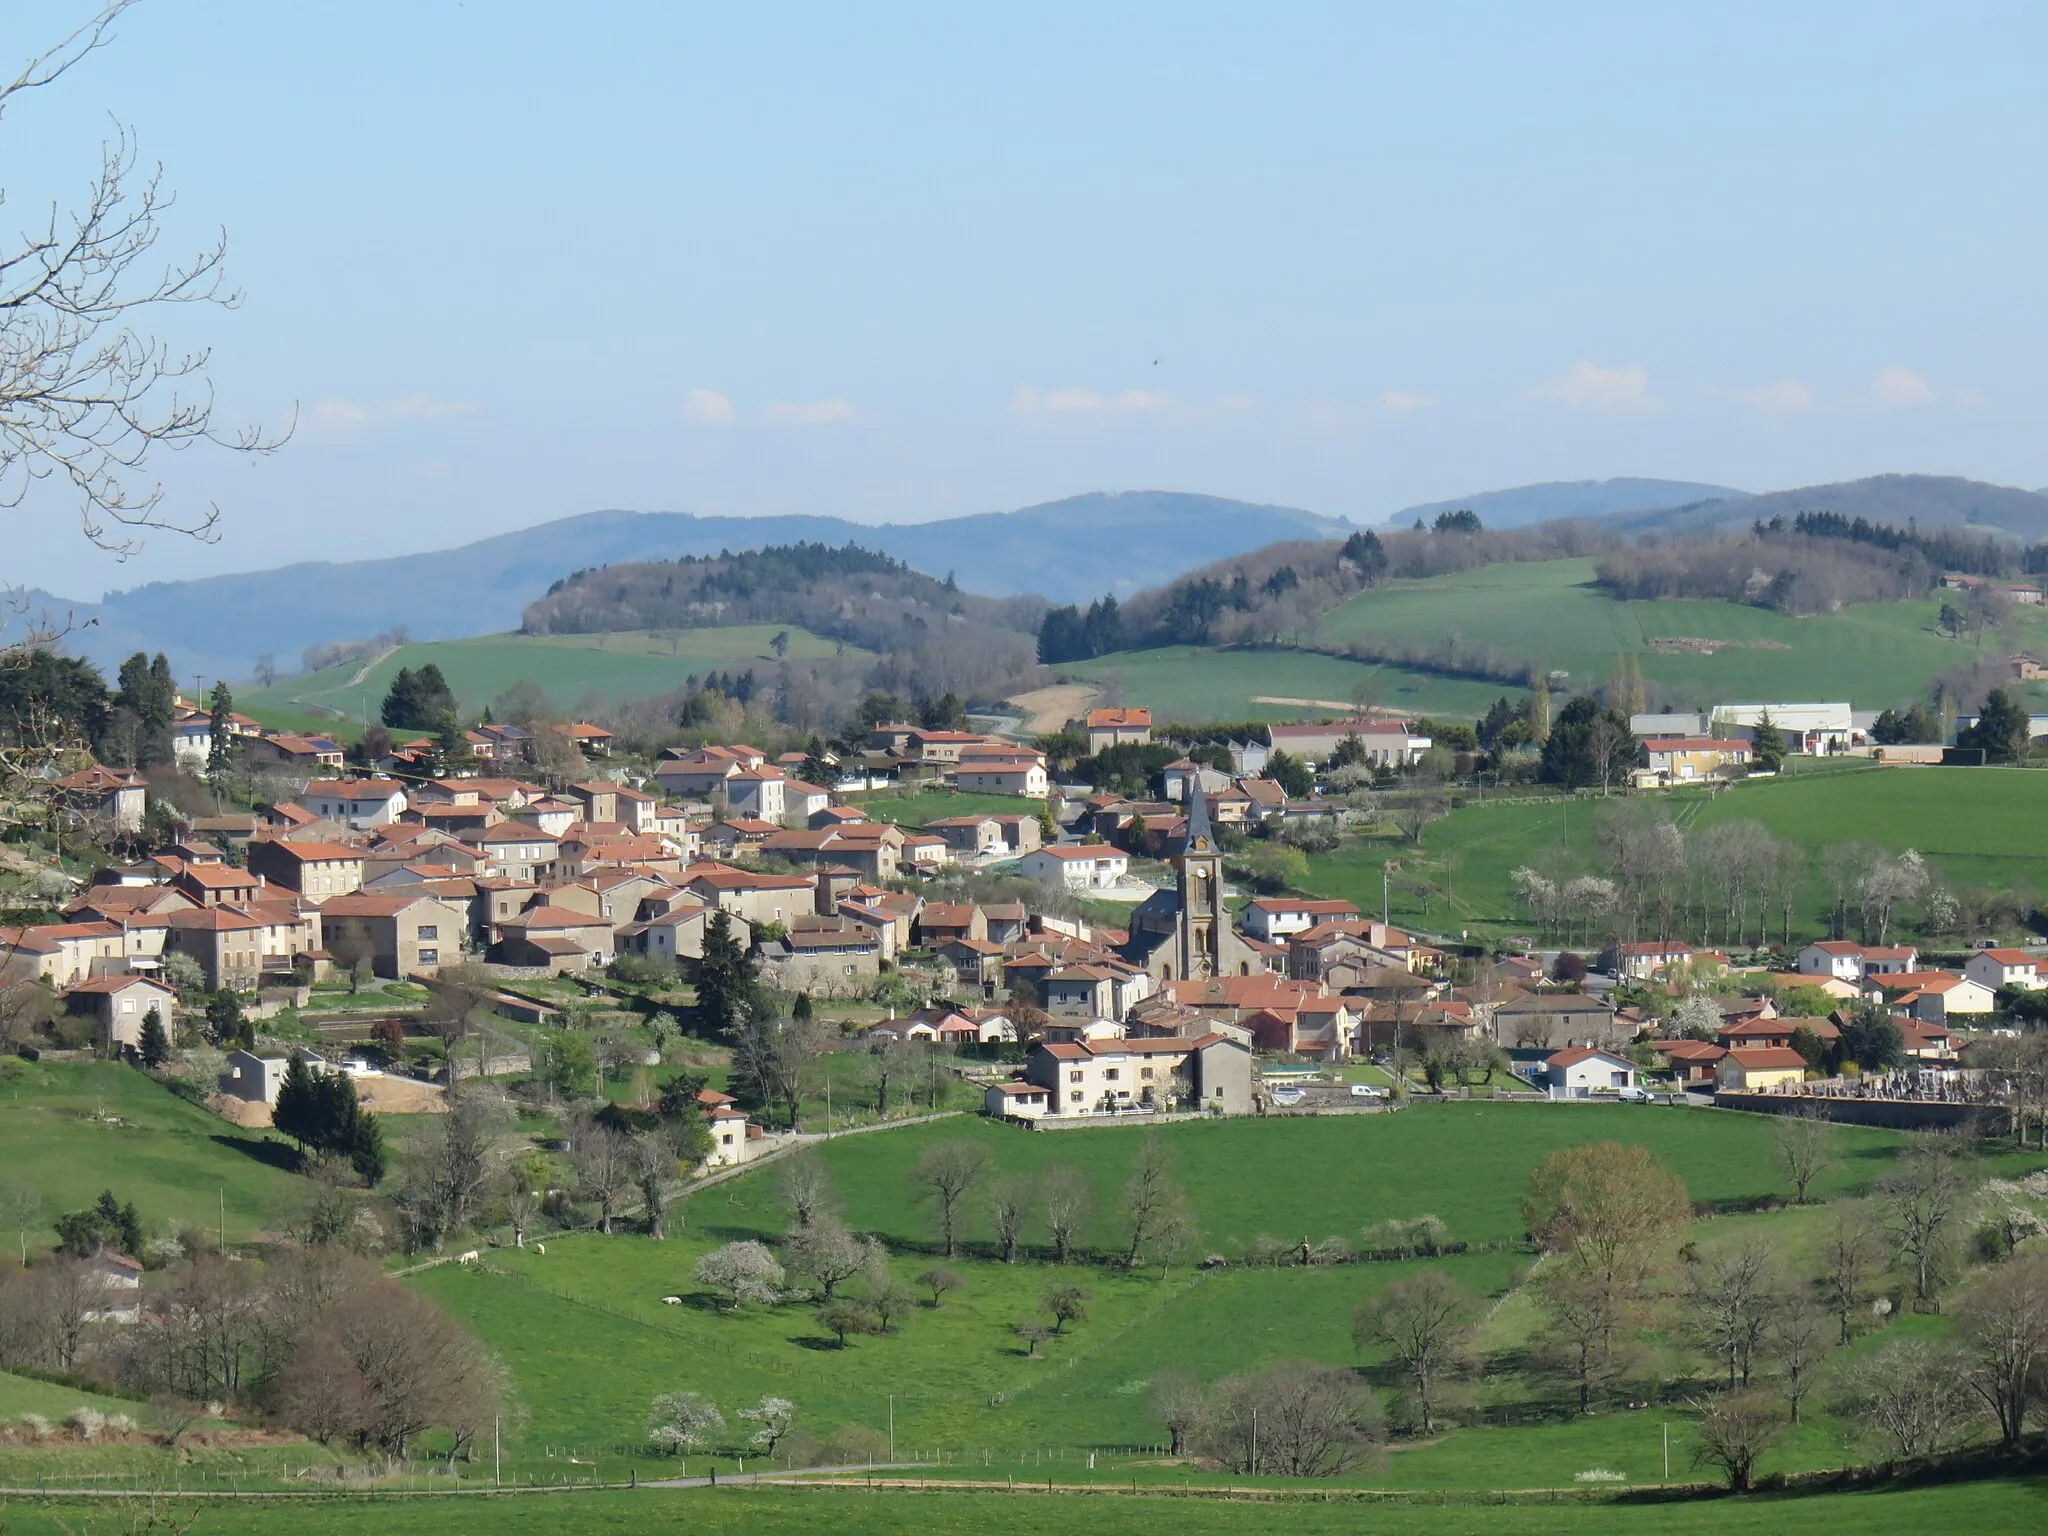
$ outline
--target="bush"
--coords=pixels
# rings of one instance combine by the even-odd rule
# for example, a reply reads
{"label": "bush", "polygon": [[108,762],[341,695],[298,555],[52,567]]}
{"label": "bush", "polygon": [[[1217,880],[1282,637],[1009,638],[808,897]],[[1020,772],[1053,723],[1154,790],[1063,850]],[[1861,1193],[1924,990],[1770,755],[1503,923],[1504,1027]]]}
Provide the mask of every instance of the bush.
{"label": "bush", "polygon": [[871,1461],[886,1462],[889,1458],[889,1443],[886,1435],[866,1426],[850,1425],[837,1429],[816,1447],[814,1464],[826,1466],[856,1465]]}

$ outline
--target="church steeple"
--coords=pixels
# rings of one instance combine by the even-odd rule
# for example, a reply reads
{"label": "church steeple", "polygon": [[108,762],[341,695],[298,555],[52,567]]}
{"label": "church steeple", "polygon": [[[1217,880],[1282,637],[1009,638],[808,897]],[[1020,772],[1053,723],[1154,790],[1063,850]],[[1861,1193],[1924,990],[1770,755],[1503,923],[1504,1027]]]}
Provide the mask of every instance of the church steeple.
{"label": "church steeple", "polygon": [[1211,829],[1205,793],[1200,784],[1201,771],[1199,766],[1185,782],[1184,792],[1188,804],[1184,842],[1184,851],[1213,851],[1215,844]]}
{"label": "church steeple", "polygon": [[1178,864],[1179,923],[1178,927],[1180,975],[1189,979],[1213,977],[1219,973],[1219,941],[1224,921],[1222,901],[1222,858],[1212,831],[1198,767],[1186,780],[1187,811],[1182,848]]}

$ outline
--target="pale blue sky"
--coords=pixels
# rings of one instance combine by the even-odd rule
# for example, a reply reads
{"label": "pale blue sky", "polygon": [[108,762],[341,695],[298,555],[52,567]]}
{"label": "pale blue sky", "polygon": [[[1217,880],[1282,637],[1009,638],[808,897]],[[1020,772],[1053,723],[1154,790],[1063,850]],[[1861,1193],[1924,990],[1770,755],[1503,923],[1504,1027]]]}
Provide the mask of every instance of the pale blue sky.
{"label": "pale blue sky", "polygon": [[[229,408],[275,421],[300,402],[297,440],[259,468],[190,454],[164,465],[174,498],[220,500],[224,539],[204,550],[162,537],[126,568],[83,552],[60,504],[26,515],[6,575],[80,596],[165,576],[429,548],[601,506],[918,520],[1109,488],[1195,489],[1376,520],[1407,503],[1539,479],[1661,474],[1764,489],[1898,468],[2048,486],[2044,376],[2048,8],[2035,5],[716,5],[355,0],[345,5],[145,0],[109,49],[0,128],[1,225],[83,178],[111,112],[166,166],[189,239],[225,224],[246,308],[205,320]],[[66,0],[0,0],[10,50],[84,13]]]}

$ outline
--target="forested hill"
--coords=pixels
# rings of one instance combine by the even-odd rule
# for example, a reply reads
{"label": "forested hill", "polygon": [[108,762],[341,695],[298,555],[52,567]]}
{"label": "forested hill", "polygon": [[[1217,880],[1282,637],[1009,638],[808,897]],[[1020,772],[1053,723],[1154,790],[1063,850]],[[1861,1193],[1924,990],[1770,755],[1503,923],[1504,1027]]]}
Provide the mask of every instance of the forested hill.
{"label": "forested hill", "polygon": [[853,544],[802,543],[709,556],[627,563],[580,571],[553,584],[545,595],[527,606],[522,627],[529,635],[684,629],[743,624],[794,624],[847,643],[885,654],[918,650],[938,636],[993,630],[1018,635],[1034,635],[1046,603],[1034,595],[990,599],[965,592],[949,577],[943,580],[919,572],[897,559]]}

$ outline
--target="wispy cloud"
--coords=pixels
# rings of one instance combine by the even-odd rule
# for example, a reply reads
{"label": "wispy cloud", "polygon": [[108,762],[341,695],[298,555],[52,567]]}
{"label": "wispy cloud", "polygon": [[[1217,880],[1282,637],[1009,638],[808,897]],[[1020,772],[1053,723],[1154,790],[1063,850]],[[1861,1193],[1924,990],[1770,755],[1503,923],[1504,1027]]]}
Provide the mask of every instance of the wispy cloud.
{"label": "wispy cloud", "polygon": [[1781,414],[1797,414],[1812,411],[1815,402],[1811,391],[1797,380],[1786,379],[1769,384],[1729,389],[1707,386],[1701,392],[1709,397],[1729,399],[1761,412]]}
{"label": "wispy cloud", "polygon": [[1879,369],[1871,384],[1870,395],[1873,404],[1888,408],[1903,408],[1934,403],[1936,396],[1927,380],[1921,375],[1901,366],[1894,365]]}
{"label": "wispy cloud", "polygon": [[436,400],[423,393],[380,402],[365,403],[333,398],[317,401],[312,412],[313,422],[323,429],[337,430],[474,415],[478,414],[477,406],[465,402]]}
{"label": "wispy cloud", "polygon": [[851,419],[857,414],[854,409],[845,399],[834,398],[806,403],[778,403],[771,405],[765,413],[767,420],[778,423],[808,425],[829,423]]}
{"label": "wispy cloud", "polygon": [[736,417],[730,399],[721,392],[706,388],[696,388],[689,391],[683,400],[682,413],[685,420],[696,425],[722,427],[731,425]]}
{"label": "wispy cloud", "polygon": [[1434,398],[1391,389],[1381,396],[1380,403],[1384,409],[1397,413],[1407,413],[1434,407],[1438,402]]}
{"label": "wispy cloud", "polygon": [[1640,364],[1606,369],[1588,361],[1582,361],[1539,385],[1535,392],[1536,398],[1558,401],[1570,409],[1623,412],[1645,412],[1660,409],[1662,402],[1649,394],[1646,369]]}

